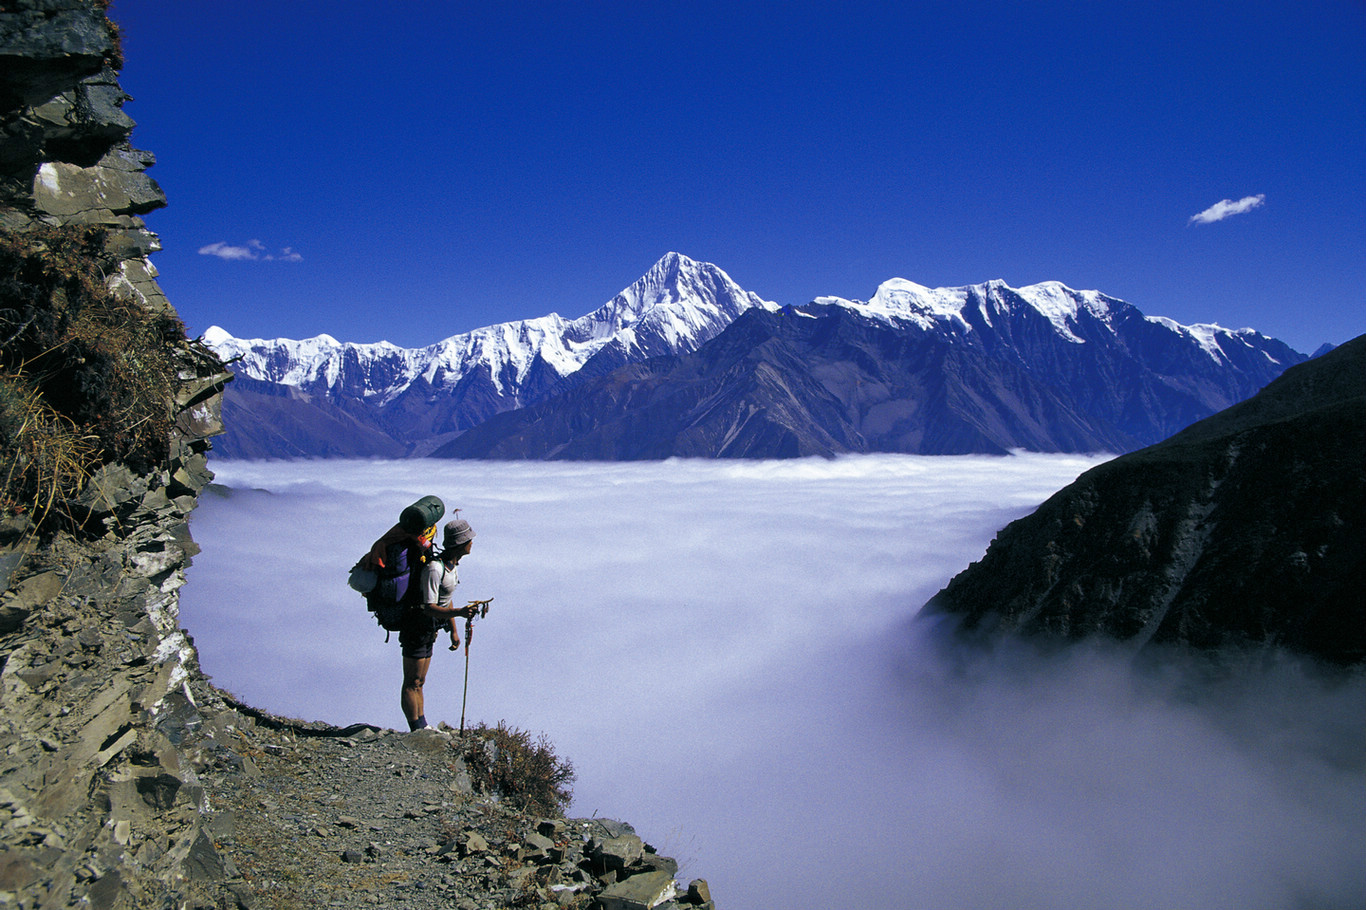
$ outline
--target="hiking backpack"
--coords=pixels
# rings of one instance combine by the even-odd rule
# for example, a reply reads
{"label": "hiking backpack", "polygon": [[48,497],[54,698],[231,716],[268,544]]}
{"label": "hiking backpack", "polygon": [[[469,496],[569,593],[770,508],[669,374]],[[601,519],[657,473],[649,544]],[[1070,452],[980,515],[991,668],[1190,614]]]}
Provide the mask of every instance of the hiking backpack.
{"label": "hiking backpack", "polygon": [[396,631],[401,627],[408,610],[414,607],[420,599],[422,572],[431,558],[430,537],[425,535],[419,542],[400,542],[390,545],[386,552],[386,567],[378,572],[376,585],[367,597],[367,608],[374,613],[377,623],[387,631]]}
{"label": "hiking backpack", "polygon": [[363,569],[364,557],[352,567],[348,584],[366,597],[368,611],[373,613],[378,624],[388,632],[396,631],[401,628],[409,610],[419,602],[421,594],[421,575],[428,562],[433,558],[432,545],[436,531],[436,523],[444,513],[444,506],[438,497],[427,496],[404,509],[400,516],[399,525],[410,536],[388,545],[384,557],[384,566],[378,570]]}

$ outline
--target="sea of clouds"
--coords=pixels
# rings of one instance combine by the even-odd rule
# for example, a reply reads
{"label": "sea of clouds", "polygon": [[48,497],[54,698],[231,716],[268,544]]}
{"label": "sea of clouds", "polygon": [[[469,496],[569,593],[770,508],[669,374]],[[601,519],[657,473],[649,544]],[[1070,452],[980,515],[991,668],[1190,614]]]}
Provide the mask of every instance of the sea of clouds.
{"label": "sea of clouds", "polygon": [[[569,464],[408,461],[221,462],[191,525],[202,548],[182,592],[183,619],[213,680],[256,706],[289,716],[401,728],[399,652],[344,583],[348,568],[409,502],[433,492],[477,529],[473,553],[461,563],[458,599],[496,598],[470,649],[466,718],[545,734],[577,770],[573,813],[625,819],[661,851],[684,862],[680,878],[706,877],[724,910],[849,907],[1366,907],[1366,676],[1339,676],[1281,653],[1209,661],[1163,651],[1138,658],[1117,647],[1085,646],[1048,654],[1017,644],[975,654],[954,643],[941,621],[915,617],[921,605],[986,548],[995,533],[1100,459],[1019,454],[1009,458],[864,456],[825,460]],[[459,725],[466,663],[440,640],[427,683],[427,717]]]}

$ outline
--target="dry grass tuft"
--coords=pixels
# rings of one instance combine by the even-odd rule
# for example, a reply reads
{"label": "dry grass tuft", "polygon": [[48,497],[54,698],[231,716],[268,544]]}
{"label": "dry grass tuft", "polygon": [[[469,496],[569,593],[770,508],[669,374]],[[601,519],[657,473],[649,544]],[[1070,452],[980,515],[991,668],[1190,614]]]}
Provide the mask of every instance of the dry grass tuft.
{"label": "dry grass tuft", "polygon": [[29,515],[35,525],[44,525],[55,507],[59,507],[72,492],[81,488],[88,476],[89,467],[97,456],[98,448],[93,438],[82,433],[73,422],[49,408],[22,375],[0,375],[0,508],[12,513]]}
{"label": "dry grass tuft", "polygon": [[59,505],[78,492],[86,477],[102,464],[123,462],[135,471],[146,471],[164,464],[168,451],[177,374],[173,356],[174,344],[184,339],[184,327],[172,313],[149,310],[138,300],[114,293],[105,278],[119,263],[106,250],[107,232],[101,227],[79,226],[0,233],[0,378],[5,386],[0,408],[1,501],[8,510],[29,509],[44,520],[67,517]]}

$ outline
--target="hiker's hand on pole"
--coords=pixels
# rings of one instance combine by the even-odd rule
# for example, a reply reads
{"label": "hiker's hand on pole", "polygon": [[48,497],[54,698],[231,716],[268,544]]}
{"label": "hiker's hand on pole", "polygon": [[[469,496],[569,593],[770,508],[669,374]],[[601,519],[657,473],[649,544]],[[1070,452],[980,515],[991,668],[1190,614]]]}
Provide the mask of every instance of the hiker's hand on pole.
{"label": "hiker's hand on pole", "polygon": [[465,649],[467,657],[469,652],[469,647],[473,634],[473,621],[476,616],[483,617],[487,615],[489,605],[493,598],[482,600],[470,601],[462,608],[454,612],[466,616]]}

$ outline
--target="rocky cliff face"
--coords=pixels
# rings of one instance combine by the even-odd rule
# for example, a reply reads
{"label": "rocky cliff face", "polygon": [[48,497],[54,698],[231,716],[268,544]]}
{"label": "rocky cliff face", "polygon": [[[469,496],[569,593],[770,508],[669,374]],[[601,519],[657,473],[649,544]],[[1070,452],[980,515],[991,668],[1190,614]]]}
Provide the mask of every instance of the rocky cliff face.
{"label": "rocky cliff face", "polygon": [[1073,638],[1098,635],[1134,642],[1177,642],[1207,648],[1235,645],[1279,645],[1343,664],[1366,662],[1366,396],[1366,340],[1366,335],[1287,372],[1255,397],[1196,424],[1171,439],[1092,469],[1029,516],[1004,528],[981,561],[959,574],[932,602],[932,608],[961,616],[966,628]]}
{"label": "rocky cliff face", "polygon": [[[183,340],[172,343],[178,372],[168,459],[150,473],[136,474],[120,464],[105,464],[68,508],[85,520],[81,530],[39,536],[24,515],[7,514],[0,526],[0,841],[0,903],[26,907],[159,905],[199,874],[222,875],[222,864],[206,831],[195,772],[177,745],[197,716],[194,688],[202,685],[193,647],[178,623],[177,591],[194,548],[186,524],[197,494],[211,477],[206,467],[207,438],[220,430],[217,401],[228,375],[211,351]],[[106,248],[119,264],[108,285],[153,313],[171,309],[145,256],[159,247],[139,216],[164,204],[164,195],[144,171],[154,159],[128,144],[133,122],[120,110],[125,97],[116,79],[117,34],[98,3],[71,0],[6,4],[0,14],[0,228],[18,235],[38,226],[98,225],[106,228]]]}

